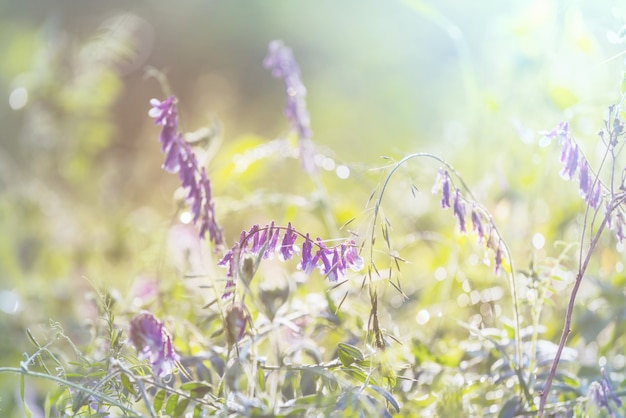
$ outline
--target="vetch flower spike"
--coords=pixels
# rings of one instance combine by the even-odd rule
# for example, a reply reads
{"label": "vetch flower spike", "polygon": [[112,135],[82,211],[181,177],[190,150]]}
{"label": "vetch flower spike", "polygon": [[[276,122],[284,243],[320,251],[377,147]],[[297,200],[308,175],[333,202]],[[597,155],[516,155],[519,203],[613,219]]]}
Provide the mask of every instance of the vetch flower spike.
{"label": "vetch flower spike", "polygon": [[438,171],[436,180],[431,193],[435,194],[442,190],[441,202],[441,206],[443,209],[450,208],[450,180],[449,176],[448,171],[443,169],[439,169]]}
{"label": "vetch flower spike", "polygon": [[567,180],[574,180],[577,171],[578,173],[579,192],[581,196],[591,208],[598,209],[602,201],[602,182],[591,172],[588,162],[569,132],[569,128],[567,123],[562,122],[544,137],[550,139],[557,137],[562,148],[560,158],[561,161],[564,165],[560,172],[561,177]]}
{"label": "vetch flower spike", "polygon": [[595,381],[590,384],[587,393],[587,399],[592,403],[601,409],[605,409],[613,415],[610,401],[612,400],[617,407],[622,407],[622,402],[615,394],[613,390],[609,379],[605,369],[602,367],[602,373],[603,377],[599,382]]}
{"label": "vetch flower spike", "polygon": [[271,70],[273,76],[282,79],[284,84],[287,102],[284,111],[293,131],[297,132],[298,138],[298,144],[302,166],[306,172],[310,174],[314,173],[316,169],[314,157],[315,157],[315,152],[313,144],[311,140],[312,134],[310,126],[310,117],[306,107],[306,89],[301,80],[301,76],[299,67],[293,55],[292,49],[286,46],[282,41],[275,40],[270,43],[268,49],[268,53],[264,60],[264,66]]}
{"label": "vetch flower spike", "polygon": [[162,102],[156,99],[149,100],[152,107],[149,112],[149,116],[155,118],[155,124],[163,127],[159,139],[161,143],[161,150],[166,156],[162,168],[171,173],[178,173],[182,187],[187,191],[186,202],[190,207],[194,224],[200,222],[199,238],[204,238],[208,232],[210,240],[217,246],[223,244],[223,232],[216,219],[214,203],[212,199],[211,185],[204,167],[200,169],[197,159],[189,143],[183,140],[183,136],[178,130],[178,116],[176,108],[176,96],[171,96]]}
{"label": "vetch flower spike", "polygon": [[579,178],[579,190],[580,194],[583,199],[587,200],[591,193],[592,181],[589,175],[589,168],[586,160],[582,160],[580,165]]}
{"label": "vetch flower spike", "polygon": [[138,351],[138,356],[140,360],[149,360],[150,364],[155,375],[162,377],[169,375],[176,366],[179,358],[173,347],[171,337],[164,327],[162,322],[157,319],[149,312],[142,312],[135,316],[130,323],[129,339]]}
{"label": "vetch flower spike", "polygon": [[561,162],[565,164],[565,165],[561,171],[560,174],[564,179],[568,180],[572,180],[575,174],[578,167],[579,159],[579,153],[577,144],[568,136],[564,140],[561,157]]}
{"label": "vetch flower spike", "polygon": [[[287,227],[276,226],[273,222],[263,227],[254,224],[248,232],[243,231],[238,242],[227,252],[219,262],[218,266],[227,268],[227,279],[225,291],[221,299],[227,299],[233,294],[239,260],[249,256],[258,257],[263,250],[262,258],[272,258],[274,253],[278,253],[278,260],[283,261],[290,260],[295,255],[301,255],[297,268],[308,275],[316,268],[333,283],[346,277],[348,268],[356,272],[363,270],[364,264],[363,259],[359,256],[355,240],[348,240],[334,247],[328,247],[319,237],[314,241],[307,232],[306,235],[299,232],[289,223]],[[296,243],[298,239],[302,239],[302,252]],[[281,244],[277,245],[280,239]],[[318,248],[314,252],[314,247]]]}
{"label": "vetch flower spike", "polygon": [[454,194],[453,211],[458,220],[461,232],[466,232],[465,221],[465,204],[461,201],[459,189],[456,189]]}
{"label": "vetch flower spike", "polygon": [[473,209],[471,214],[472,226],[473,231],[477,233],[479,237],[479,242],[482,242],[484,239],[484,231],[483,224],[480,218],[480,216],[477,210]]}
{"label": "vetch flower spike", "polygon": [[[478,241],[482,243],[485,247],[493,252],[494,256],[494,266],[495,274],[498,275],[502,267],[504,259],[505,248],[504,243],[498,234],[495,227],[492,223],[491,218],[485,214],[484,210],[480,209],[476,204],[472,203],[472,207],[470,217],[472,225],[472,229],[478,236]],[[460,231],[467,234],[466,221],[467,213],[466,204],[466,200],[462,195],[459,189],[453,186],[450,180],[449,174],[447,170],[439,169],[436,180],[432,190],[433,194],[441,190],[441,207],[445,209],[452,207],[454,215],[457,219]],[[485,259],[485,263],[490,265],[490,259],[486,254]]]}
{"label": "vetch flower spike", "polygon": [[614,211],[614,217],[610,221],[610,229],[614,230],[617,238],[620,243],[623,243],[626,239],[626,215],[620,210]]}

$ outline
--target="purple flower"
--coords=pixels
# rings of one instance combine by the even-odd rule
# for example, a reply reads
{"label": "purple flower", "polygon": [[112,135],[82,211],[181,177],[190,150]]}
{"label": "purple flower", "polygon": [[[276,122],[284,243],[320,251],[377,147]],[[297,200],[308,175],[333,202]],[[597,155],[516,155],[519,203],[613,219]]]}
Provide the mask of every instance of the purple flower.
{"label": "purple flower", "polygon": [[479,237],[479,241],[482,241],[484,238],[484,230],[482,222],[480,218],[480,216],[477,211],[473,209],[471,215],[472,227],[473,231],[477,233]]}
{"label": "purple flower", "polygon": [[579,192],[581,196],[591,208],[596,209],[600,206],[601,198],[602,184],[599,179],[590,175],[590,170],[588,162],[580,151],[578,146],[571,136],[569,132],[567,123],[563,122],[544,137],[550,139],[557,137],[559,138],[559,143],[562,147],[560,159],[564,165],[560,172],[561,177],[567,180],[573,180],[578,169]]}
{"label": "purple flower", "polygon": [[168,172],[173,173],[179,172],[181,168],[181,160],[180,156],[182,151],[181,150],[181,145],[182,140],[178,134],[170,143],[167,148],[164,152],[166,155],[165,160],[162,166],[163,169]]}
{"label": "purple flower", "polygon": [[621,400],[617,397],[612,388],[611,382],[605,368],[602,368],[601,370],[603,377],[602,381],[602,385],[605,391],[605,393],[608,393],[617,406],[621,408],[622,404]]}
{"label": "purple flower", "polygon": [[[275,227],[273,221],[271,226],[268,241],[268,246],[266,250],[266,258],[272,258],[278,247],[278,241],[280,236],[280,232],[279,228]],[[283,251],[289,254],[287,259],[291,258],[291,253],[298,250],[297,246],[292,246],[291,248],[283,247],[281,243],[281,249],[280,256],[284,255]],[[287,234],[287,231],[283,238],[283,242]],[[297,237],[294,233],[294,242]],[[288,229],[291,225],[289,222]]]}
{"label": "purple flower", "polygon": [[626,217],[622,211],[618,210],[614,213],[614,217],[611,221],[610,228],[614,230],[616,234],[617,239],[621,244],[626,238]]}
{"label": "purple flower", "polygon": [[449,175],[447,170],[439,169],[435,183],[432,190],[433,194],[438,193],[440,189],[442,192],[441,202],[441,206],[443,209],[450,208],[450,182]]}
{"label": "purple flower", "polygon": [[[294,253],[299,253],[299,248],[295,244],[296,240],[298,236],[294,231],[292,227],[291,223],[288,223],[287,231],[285,233],[280,247],[279,256],[279,260],[284,261],[291,259]],[[278,234],[275,235],[278,236]]]}
{"label": "purple flower", "polygon": [[155,124],[163,126],[172,126],[176,129],[178,123],[177,114],[175,106],[176,96],[171,96],[162,102],[154,98],[149,101],[152,107],[149,111],[149,116],[155,119]]}
{"label": "purple flower", "polygon": [[201,221],[199,236],[204,239],[208,231],[209,238],[217,247],[223,243],[223,232],[217,223],[211,189],[211,185],[204,168],[200,169],[195,155],[188,142],[183,140],[182,134],[178,132],[178,118],[175,105],[176,101],[175,96],[171,96],[163,102],[152,98],[150,102],[152,106],[148,114],[155,119],[155,124],[163,127],[160,135],[161,149],[166,156],[162,169],[172,173],[178,173],[182,186],[187,192],[186,201],[190,207],[194,223]]}
{"label": "purple flower", "polygon": [[453,210],[454,214],[458,219],[461,232],[466,232],[465,221],[465,208],[464,204],[461,199],[459,189],[455,189],[455,192],[453,206]]}
{"label": "purple flower", "polygon": [[[487,218],[483,215],[473,206],[471,213],[472,230],[477,233],[480,242],[488,249],[494,252],[495,256],[495,273],[499,274],[503,260],[503,243],[497,234],[490,218]],[[432,189],[433,193],[442,192],[441,207],[445,209],[450,207],[450,193],[451,189],[449,175],[446,170],[440,169],[438,172],[436,182]],[[454,192],[452,206],[454,216],[458,219],[459,228],[462,233],[466,233],[466,217],[467,215],[464,200],[458,188],[454,188]],[[488,238],[484,238],[488,233]]]}
{"label": "purple flower", "polygon": [[140,360],[144,360],[148,359],[156,376],[163,377],[171,373],[179,359],[178,354],[174,351],[170,335],[165,329],[162,322],[158,320],[149,312],[142,312],[135,316],[130,323],[129,339],[138,351],[138,356]]}
{"label": "purple flower", "polygon": [[622,407],[622,402],[615,394],[613,390],[609,379],[605,369],[602,367],[602,373],[603,377],[599,382],[595,381],[590,384],[587,393],[588,400],[602,409],[606,409],[612,413],[612,409],[610,403],[612,399],[618,407]]}
{"label": "purple flower", "polygon": [[498,241],[498,243],[497,247],[495,251],[495,262],[494,260],[495,265],[494,270],[495,268],[495,274],[498,275],[500,271],[502,264],[503,258],[503,254],[500,241]]}
{"label": "purple flower", "polygon": [[285,114],[292,128],[298,135],[300,156],[303,167],[307,173],[313,173],[315,170],[315,163],[314,158],[315,154],[313,144],[310,140],[312,133],[310,126],[310,117],[306,107],[306,89],[301,80],[300,70],[294,58],[292,50],[280,41],[273,41],[269,44],[268,53],[264,60],[264,66],[271,70],[273,76],[282,79],[284,83],[287,101],[285,109]]}
{"label": "purple flower", "polygon": [[258,254],[261,248],[263,243],[260,241],[260,237],[258,233],[259,231],[259,225],[253,225],[248,233],[246,237],[244,237],[245,242],[240,242],[242,250],[242,252],[246,250],[247,244],[251,239],[252,241],[250,250],[252,254]]}
{"label": "purple flower", "polygon": [[591,193],[588,197],[587,201],[590,206],[595,209],[599,207],[601,199],[600,200],[601,194],[601,184],[599,180],[596,180]]}
{"label": "purple flower", "polygon": [[[364,263],[363,259],[359,256],[355,241],[351,239],[346,245],[342,245],[342,253],[344,257],[347,267],[356,272],[360,271],[364,268]],[[343,250],[345,246],[345,251]]]}
{"label": "purple flower", "polygon": [[599,180],[594,181],[589,175],[589,167],[587,161],[581,155],[580,159],[579,184],[579,191],[581,196],[591,207],[595,209],[599,207],[600,201],[601,184]]}
{"label": "purple flower", "polygon": [[149,116],[155,118],[155,124],[158,125],[163,126],[160,136],[161,148],[162,152],[167,154],[170,148],[177,140],[178,118],[175,104],[176,100],[175,96],[171,96],[162,102],[157,99],[151,99],[150,103],[152,107],[149,112]]}
{"label": "purple flower", "polygon": [[565,165],[561,171],[560,174],[564,179],[568,180],[572,180],[578,167],[579,159],[579,153],[577,144],[568,136],[564,139],[562,151],[561,156],[561,162],[565,164]]}
{"label": "purple flower", "polygon": [[585,159],[582,159],[580,164],[579,179],[579,190],[580,194],[583,199],[587,200],[590,194],[592,185],[592,181],[589,175],[589,168],[587,163]]}
{"label": "purple flower", "polygon": [[591,402],[597,406],[602,409],[605,408],[610,409],[609,401],[607,397],[602,384],[594,380],[589,386],[587,392],[587,399]]}
{"label": "purple flower", "polygon": [[569,134],[569,128],[567,122],[561,122],[551,131],[546,133],[544,132],[539,142],[540,146],[544,147],[550,144],[550,143],[554,138],[558,138],[560,144]]}
{"label": "purple flower", "polygon": [[[243,231],[238,242],[227,252],[219,262],[218,266],[227,268],[227,282],[225,291],[221,298],[228,298],[233,292],[235,284],[235,275],[237,271],[237,260],[249,255],[258,256],[263,250],[263,258],[272,258],[277,251],[279,260],[284,261],[291,259],[294,254],[300,254],[300,260],[296,268],[310,274],[315,267],[332,282],[342,279],[346,276],[348,267],[354,271],[360,271],[364,265],[363,259],[359,255],[354,240],[350,240],[333,247],[327,247],[319,236],[314,242],[308,233],[305,235],[299,232],[289,223],[287,227],[278,227],[272,223],[262,228],[257,225],[252,226],[249,231]],[[303,240],[301,253],[296,243],[299,238]],[[281,245],[277,244],[282,235]],[[312,250],[315,245],[318,251]]]}
{"label": "purple flower", "polygon": [[320,247],[316,255],[322,262],[322,264],[318,266],[321,274],[325,275],[329,280],[332,283],[336,282],[339,277],[339,273],[338,269],[339,265],[339,257],[338,250],[335,248],[330,249],[324,246],[324,245],[318,237],[318,244]]}
{"label": "purple flower", "polygon": [[315,266],[315,262],[313,260],[312,247],[313,249],[313,243],[309,236],[308,232],[302,245],[302,254],[301,259],[297,267],[300,270],[304,271],[305,274],[309,275]]}

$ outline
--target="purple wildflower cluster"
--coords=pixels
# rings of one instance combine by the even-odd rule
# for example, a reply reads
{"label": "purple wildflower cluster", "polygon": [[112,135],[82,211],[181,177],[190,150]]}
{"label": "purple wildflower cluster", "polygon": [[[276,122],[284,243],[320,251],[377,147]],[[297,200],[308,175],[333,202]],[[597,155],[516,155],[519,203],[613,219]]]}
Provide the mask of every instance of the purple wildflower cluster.
{"label": "purple wildflower cluster", "polygon": [[560,159],[564,165],[560,173],[561,177],[567,180],[574,180],[577,171],[578,172],[579,190],[581,196],[592,208],[596,209],[600,206],[602,185],[599,179],[595,179],[593,173],[590,174],[589,164],[570,134],[567,122],[562,122],[544,136],[549,140],[558,138],[559,145],[563,146]]}
{"label": "purple wildflower cluster", "polygon": [[612,414],[612,409],[610,403],[610,398],[618,407],[622,407],[622,402],[616,395],[613,390],[606,370],[602,367],[602,373],[603,377],[599,382],[595,381],[590,384],[587,392],[587,396],[589,400],[602,409],[607,409]]}
{"label": "purple wildflower cluster", "polygon": [[[472,225],[472,231],[478,235],[478,240],[487,248],[493,251],[494,255],[494,265],[495,273],[498,275],[502,266],[504,251],[504,244],[495,227],[490,217],[485,211],[472,203],[469,218]],[[441,207],[444,209],[452,208],[454,216],[457,218],[459,228],[462,233],[467,233],[466,223],[467,225],[468,203],[462,195],[459,189],[452,184],[448,171],[443,168],[439,169],[435,183],[432,189],[433,194],[441,193]]]}
{"label": "purple wildflower cluster", "polygon": [[160,136],[161,150],[166,156],[162,168],[171,173],[178,173],[183,188],[187,190],[186,199],[191,208],[195,225],[201,220],[199,236],[203,239],[208,231],[210,241],[212,241],[217,245],[223,244],[223,233],[216,220],[214,203],[212,199],[211,184],[204,167],[200,168],[196,157],[189,143],[184,140],[182,135],[178,130],[178,117],[176,107],[176,96],[171,96],[163,102],[156,99],[149,101],[152,106],[148,114],[155,119],[155,124],[162,126]]}
{"label": "purple wildflower cluster", "polygon": [[[561,157],[561,161],[564,165],[560,173],[563,178],[567,180],[574,180],[577,171],[578,173],[579,191],[581,196],[591,208],[597,209],[604,200],[607,216],[608,214],[608,228],[614,231],[619,242],[623,242],[626,238],[626,216],[621,208],[614,206],[614,202],[611,202],[615,196],[609,196],[603,197],[601,192],[603,188],[602,183],[596,174],[591,173],[588,162],[573,139],[567,122],[561,122],[551,131],[545,134],[543,141],[547,143],[556,138],[562,147]],[[617,144],[612,139],[608,146],[614,147]],[[622,131],[621,125],[619,125],[619,130]]]}
{"label": "purple wildflower cluster", "polygon": [[157,319],[149,312],[143,312],[138,314],[131,320],[130,324],[129,339],[138,351],[140,361],[148,359],[156,376],[162,377],[171,373],[179,360],[179,356],[174,350],[172,343],[171,336],[164,327],[162,322]]}
{"label": "purple wildflower cluster", "polygon": [[[276,253],[279,260],[284,261],[292,259],[297,254],[300,258],[297,268],[309,274],[316,268],[332,282],[345,278],[348,268],[356,272],[362,270],[364,263],[358,252],[355,240],[348,240],[334,247],[327,247],[319,237],[314,241],[308,233],[304,235],[293,228],[290,222],[287,227],[276,226],[273,222],[262,228],[255,224],[249,231],[242,231],[240,239],[222,258],[218,265],[227,269],[227,281],[223,299],[229,298],[233,294],[238,262],[245,255],[257,256],[262,255],[262,259],[272,259]],[[296,243],[298,239],[302,239],[302,251]]]}
{"label": "purple wildflower cluster", "polygon": [[310,126],[310,118],[306,106],[306,89],[301,80],[300,69],[294,58],[292,50],[280,41],[273,41],[269,44],[268,53],[264,60],[264,66],[272,71],[272,75],[283,80],[284,82],[287,101],[285,109],[285,114],[290,123],[291,127],[298,135],[299,141],[298,141],[301,160],[304,170],[311,175],[315,170],[314,151],[312,142],[310,140],[312,133]]}

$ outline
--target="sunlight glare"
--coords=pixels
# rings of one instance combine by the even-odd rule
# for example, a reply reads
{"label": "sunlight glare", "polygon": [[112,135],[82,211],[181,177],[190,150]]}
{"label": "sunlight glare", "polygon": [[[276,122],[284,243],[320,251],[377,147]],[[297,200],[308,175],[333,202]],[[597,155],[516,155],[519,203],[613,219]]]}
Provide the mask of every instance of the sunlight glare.
{"label": "sunlight glare", "polygon": [[193,216],[190,211],[182,211],[179,217],[180,222],[184,224],[188,224],[192,222]]}
{"label": "sunlight glare", "polygon": [[350,175],[350,170],[347,166],[343,165],[339,165],[336,169],[336,174],[338,178],[343,179],[347,179]]}
{"label": "sunlight glare", "polygon": [[424,309],[422,309],[417,313],[416,318],[416,322],[420,325],[425,325],[430,319],[430,315],[428,311]]}

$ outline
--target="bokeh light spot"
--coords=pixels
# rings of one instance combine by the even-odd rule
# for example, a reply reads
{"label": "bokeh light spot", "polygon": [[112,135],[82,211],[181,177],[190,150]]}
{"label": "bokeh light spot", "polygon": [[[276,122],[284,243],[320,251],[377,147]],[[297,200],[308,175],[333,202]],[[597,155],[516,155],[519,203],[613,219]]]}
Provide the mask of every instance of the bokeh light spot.
{"label": "bokeh light spot", "polygon": [[321,163],[321,166],[324,170],[331,171],[335,169],[335,163],[333,159],[327,157],[323,159]]}
{"label": "bokeh light spot", "polygon": [[535,233],[532,238],[532,244],[534,248],[538,250],[543,248],[545,244],[545,237],[540,233]]}
{"label": "bokeh light spot", "polygon": [[193,219],[193,215],[188,211],[182,211],[179,217],[180,222],[184,224],[190,224]]}
{"label": "bokeh light spot", "polygon": [[441,267],[439,267],[435,270],[434,275],[434,276],[437,281],[441,281],[445,280],[447,276],[447,272],[445,268]]}
{"label": "bokeh light spot", "polygon": [[347,166],[343,165],[339,165],[336,169],[336,174],[338,178],[343,179],[347,179],[350,175],[350,170]]}
{"label": "bokeh light spot", "polygon": [[420,325],[425,325],[430,319],[430,315],[428,311],[424,309],[422,309],[417,313],[416,318],[416,322]]}
{"label": "bokeh light spot", "polygon": [[12,110],[19,110],[26,106],[28,99],[28,92],[26,88],[22,87],[18,87],[11,92],[9,96],[9,105]]}

